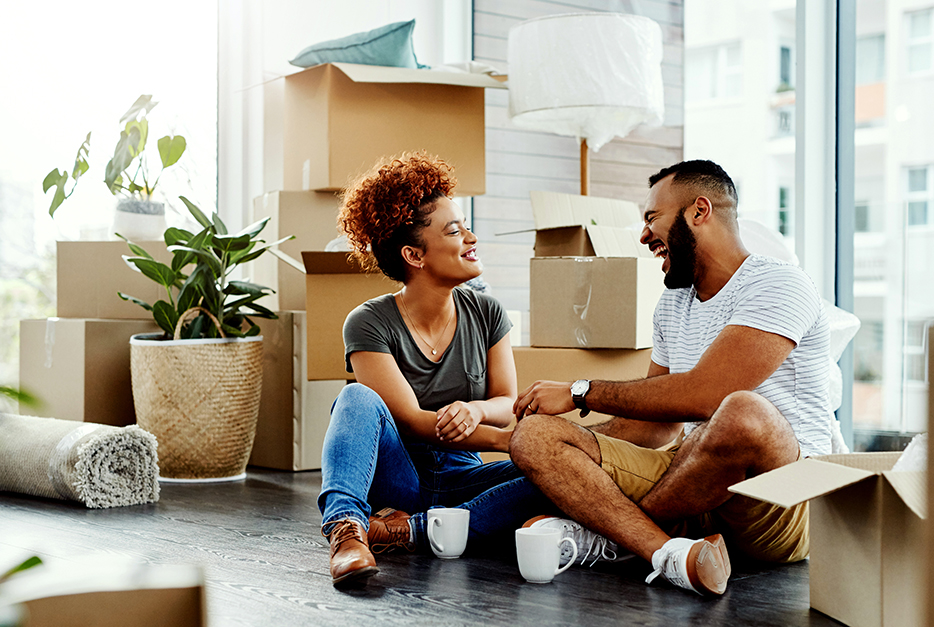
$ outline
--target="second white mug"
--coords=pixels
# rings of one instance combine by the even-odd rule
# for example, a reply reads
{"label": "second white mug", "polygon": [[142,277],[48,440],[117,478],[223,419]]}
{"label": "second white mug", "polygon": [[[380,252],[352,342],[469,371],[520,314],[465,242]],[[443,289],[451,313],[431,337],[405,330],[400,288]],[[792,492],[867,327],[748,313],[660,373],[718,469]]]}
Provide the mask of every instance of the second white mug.
{"label": "second white mug", "polygon": [[427,533],[432,550],[438,558],[449,559],[457,558],[462,554],[466,547],[469,525],[469,510],[457,508],[435,508],[427,511]]}
{"label": "second white mug", "polygon": [[[570,567],[577,560],[578,548],[573,538],[567,537],[562,539],[562,533],[560,529],[538,528],[520,528],[515,531],[518,566],[522,575],[529,583],[548,583],[558,574]],[[565,542],[570,542],[573,554],[571,558],[565,566],[559,568],[560,545]]]}

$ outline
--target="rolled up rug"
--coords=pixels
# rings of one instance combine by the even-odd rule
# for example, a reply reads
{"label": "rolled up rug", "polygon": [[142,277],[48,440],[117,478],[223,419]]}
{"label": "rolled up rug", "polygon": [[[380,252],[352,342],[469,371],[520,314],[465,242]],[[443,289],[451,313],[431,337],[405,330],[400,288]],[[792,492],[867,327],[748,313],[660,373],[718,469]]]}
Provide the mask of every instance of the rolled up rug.
{"label": "rolled up rug", "polygon": [[9,491],[44,497],[79,501],[90,508],[104,508],[156,502],[159,496],[157,442],[153,435],[135,426],[121,427],[37,417],[21,416],[0,413],[0,491]]}

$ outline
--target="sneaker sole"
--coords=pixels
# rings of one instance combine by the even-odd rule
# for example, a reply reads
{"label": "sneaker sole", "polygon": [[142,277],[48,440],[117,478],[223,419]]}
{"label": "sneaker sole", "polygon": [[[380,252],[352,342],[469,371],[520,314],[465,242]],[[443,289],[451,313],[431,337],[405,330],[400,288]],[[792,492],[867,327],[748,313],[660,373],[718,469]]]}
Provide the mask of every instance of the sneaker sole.
{"label": "sneaker sole", "polygon": [[688,554],[688,573],[690,582],[698,592],[709,594],[721,595],[725,592],[728,580],[731,574],[731,566],[725,543],[721,535],[717,534],[706,538],[704,542],[699,542],[692,546]]}
{"label": "sneaker sole", "polygon": [[528,528],[534,526],[538,522],[549,519],[555,518],[554,516],[540,515],[526,521],[522,526],[522,528]]}
{"label": "sneaker sole", "polygon": [[368,578],[379,573],[379,568],[375,566],[366,567],[350,572],[338,578],[332,580],[332,584],[336,587],[348,586],[353,584],[362,582],[365,583]]}

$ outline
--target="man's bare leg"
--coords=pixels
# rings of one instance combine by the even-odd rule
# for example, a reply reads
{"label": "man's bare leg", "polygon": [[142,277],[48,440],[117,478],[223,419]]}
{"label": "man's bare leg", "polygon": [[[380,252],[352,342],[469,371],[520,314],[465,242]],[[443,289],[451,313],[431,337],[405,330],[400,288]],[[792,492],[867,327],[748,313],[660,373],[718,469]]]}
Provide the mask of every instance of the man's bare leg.
{"label": "man's bare leg", "polygon": [[653,555],[669,538],[640,508],[624,495],[601,466],[601,453],[595,437],[589,431],[560,417],[539,415],[525,418],[518,425],[512,437],[510,446],[512,460],[540,490],[571,518],[650,562]]}
{"label": "man's bare leg", "polygon": [[682,429],[684,423],[662,423],[642,421],[620,417],[616,417],[607,422],[589,427],[594,432],[614,438],[627,441],[645,448],[658,448],[669,444],[678,436]]}
{"label": "man's bare leg", "polygon": [[747,498],[734,495],[728,491],[729,487],[745,479],[796,461],[799,451],[798,441],[789,423],[768,400],[752,392],[738,392],[728,395],[710,420],[699,426],[683,444],[668,470],[638,505],[654,521],[662,522],[685,519],[712,510],[731,498]]}

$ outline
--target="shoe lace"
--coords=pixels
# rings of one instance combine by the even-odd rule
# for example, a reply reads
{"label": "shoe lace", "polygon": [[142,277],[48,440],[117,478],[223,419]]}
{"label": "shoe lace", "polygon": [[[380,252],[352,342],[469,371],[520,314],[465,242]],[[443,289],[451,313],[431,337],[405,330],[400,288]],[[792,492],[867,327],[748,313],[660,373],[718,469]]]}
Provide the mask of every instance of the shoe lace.
{"label": "shoe lace", "polygon": [[671,547],[666,544],[659,549],[661,553],[658,567],[649,574],[645,581],[646,584],[650,584],[660,575],[665,579],[674,585],[691,590],[695,590],[686,576],[682,576],[677,564],[678,555],[681,551],[681,547]]}
{"label": "shoe lace", "polygon": [[358,524],[353,521],[347,520],[337,522],[331,532],[328,536],[329,540],[335,551],[345,542],[349,540],[354,539],[361,541],[366,545],[366,539],[360,532]]}
{"label": "shoe lace", "polygon": [[410,552],[415,551],[415,545],[409,541],[410,536],[409,519],[392,519],[377,521],[371,521],[371,527],[377,524],[382,525],[385,530],[386,537],[381,537],[379,542],[374,541],[370,548],[374,554],[382,553],[394,548],[400,547]]}
{"label": "shoe lace", "polygon": [[[575,522],[566,521],[562,523],[563,537],[572,537],[577,545],[579,553],[577,561],[581,564],[592,568],[599,560],[612,561],[617,559],[617,553],[610,545],[616,546],[605,537],[590,530]],[[570,548],[562,545],[562,557],[570,558],[571,552]],[[590,557],[594,558],[589,564],[585,564]]]}

